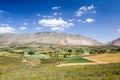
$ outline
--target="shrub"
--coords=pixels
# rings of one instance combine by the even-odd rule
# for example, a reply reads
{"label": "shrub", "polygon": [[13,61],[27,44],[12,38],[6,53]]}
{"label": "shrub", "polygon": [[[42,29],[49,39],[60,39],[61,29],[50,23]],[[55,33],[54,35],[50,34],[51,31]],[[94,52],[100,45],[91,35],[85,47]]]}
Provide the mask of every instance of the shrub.
{"label": "shrub", "polygon": [[29,53],[28,54],[32,56],[34,53],[35,55],[35,51],[31,50],[27,52]]}

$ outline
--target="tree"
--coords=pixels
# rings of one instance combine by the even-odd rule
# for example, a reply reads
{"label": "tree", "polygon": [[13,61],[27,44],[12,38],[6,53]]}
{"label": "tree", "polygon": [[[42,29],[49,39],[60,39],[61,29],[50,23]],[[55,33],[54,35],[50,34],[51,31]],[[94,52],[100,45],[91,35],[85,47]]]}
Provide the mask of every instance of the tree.
{"label": "tree", "polygon": [[64,53],[63,58],[66,58],[67,56],[67,54],[65,54]]}
{"label": "tree", "polygon": [[84,54],[86,52],[82,49],[80,49],[80,54]]}
{"label": "tree", "polygon": [[84,50],[81,48],[77,48],[79,49],[75,49],[76,55],[77,58],[80,54],[84,54]]}
{"label": "tree", "polygon": [[29,53],[28,54],[32,56],[32,55],[36,53],[32,50],[31,50],[27,52]]}
{"label": "tree", "polygon": [[73,50],[72,49],[68,49],[67,51],[69,54],[68,53],[69,57],[69,59]]}

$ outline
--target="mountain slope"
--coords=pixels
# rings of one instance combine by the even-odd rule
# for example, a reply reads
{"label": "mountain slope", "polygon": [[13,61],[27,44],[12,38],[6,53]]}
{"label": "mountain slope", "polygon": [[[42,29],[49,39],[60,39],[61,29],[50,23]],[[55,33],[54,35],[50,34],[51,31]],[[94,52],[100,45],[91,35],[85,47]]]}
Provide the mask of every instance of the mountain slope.
{"label": "mountain slope", "polygon": [[64,33],[48,32],[40,32],[42,33],[30,34],[0,34],[0,45],[17,45],[15,46],[24,45],[41,45],[45,44],[50,45],[71,45],[75,46],[73,45],[88,46],[98,46],[103,45],[99,42],[97,42],[97,41],[87,37],[81,35],[69,34]]}
{"label": "mountain slope", "polygon": [[109,41],[109,45],[118,46],[120,46],[120,38],[117,39],[110,42]]}

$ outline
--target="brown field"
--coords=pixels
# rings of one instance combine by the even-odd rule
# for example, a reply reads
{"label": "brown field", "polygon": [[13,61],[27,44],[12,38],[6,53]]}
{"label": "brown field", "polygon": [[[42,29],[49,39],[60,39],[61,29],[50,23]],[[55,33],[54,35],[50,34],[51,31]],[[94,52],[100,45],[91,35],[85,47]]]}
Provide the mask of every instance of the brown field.
{"label": "brown field", "polygon": [[120,62],[120,53],[106,54],[108,53],[104,54],[101,54],[93,56],[85,57],[84,58],[91,60],[97,63],[111,63]]}
{"label": "brown field", "polygon": [[107,54],[101,54],[87,57],[84,57],[84,58],[95,62],[85,63],[74,63],[60,64],[56,66],[59,67],[64,67],[62,66],[66,67],[64,66],[68,67],[66,66],[72,66],[85,65],[93,65],[102,64],[115,63],[120,62],[120,53],[114,53],[110,54],[106,53]]}

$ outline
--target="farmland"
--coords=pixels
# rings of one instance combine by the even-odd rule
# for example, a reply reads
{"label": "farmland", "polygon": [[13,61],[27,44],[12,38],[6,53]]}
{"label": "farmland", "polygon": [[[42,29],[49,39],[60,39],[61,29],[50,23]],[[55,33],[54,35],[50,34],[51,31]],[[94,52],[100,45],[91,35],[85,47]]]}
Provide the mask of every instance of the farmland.
{"label": "farmland", "polygon": [[[119,48],[117,47],[112,48],[108,47],[109,48],[104,47],[100,48],[78,47],[53,47],[49,46],[51,47],[10,47],[0,48],[0,54],[1,52],[0,61],[0,80],[119,80],[120,78],[120,61],[119,57],[120,55]],[[68,66],[58,66],[61,65],[64,64]]]}

